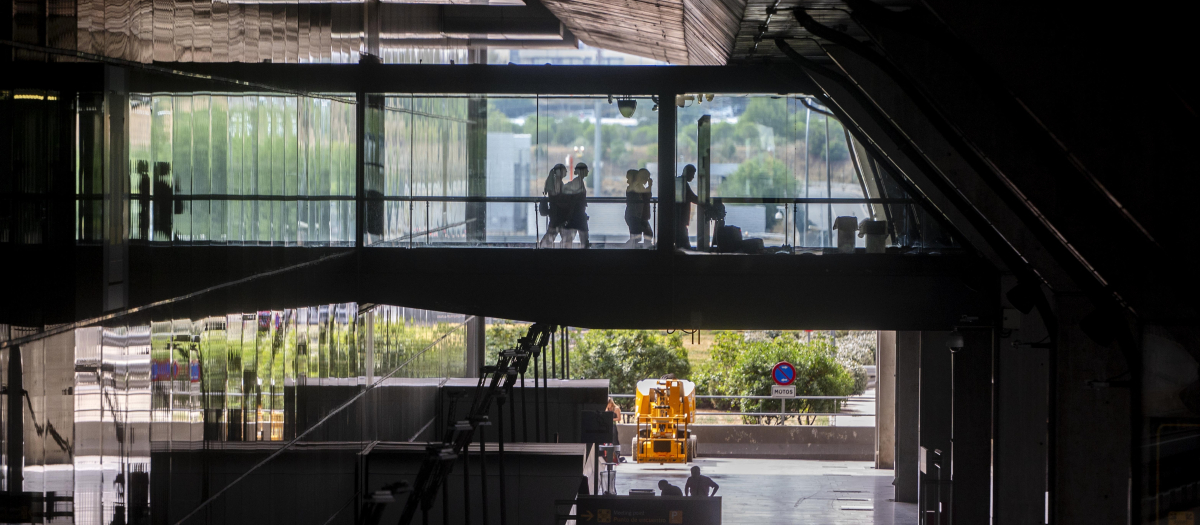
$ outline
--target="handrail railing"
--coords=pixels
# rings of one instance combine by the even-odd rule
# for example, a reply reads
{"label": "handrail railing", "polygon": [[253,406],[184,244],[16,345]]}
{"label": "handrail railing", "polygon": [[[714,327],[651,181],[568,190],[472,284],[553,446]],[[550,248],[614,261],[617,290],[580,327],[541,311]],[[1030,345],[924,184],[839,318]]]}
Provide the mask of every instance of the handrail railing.
{"label": "handrail railing", "polygon": [[[727,412],[721,411],[700,413],[696,415],[713,416],[741,416],[764,417],[784,417],[797,416],[814,417],[823,416],[832,417],[836,416],[845,417],[874,417],[876,414],[865,414],[838,412],[786,412],[786,402],[790,400],[838,400],[842,401],[855,400],[870,400],[875,398],[864,396],[797,396],[785,398],[768,396],[740,395],[696,395],[695,399],[738,399],[761,400],[778,400],[781,404],[781,412]],[[622,413],[622,420],[626,423],[633,421],[636,413]],[[636,394],[609,394],[610,398],[634,398]]]}
{"label": "handrail railing", "polygon": [[730,204],[757,204],[761,203],[788,204],[911,204],[917,202],[913,199],[899,198],[784,198],[762,197],[713,197],[712,201]]}
{"label": "handrail railing", "polygon": [[[768,400],[772,399],[777,400],[782,399],[789,400],[800,399],[839,400],[864,399],[872,399],[874,398],[863,396],[797,396],[785,398],[766,396],[749,396],[727,395],[696,395],[696,399],[751,399]],[[616,398],[634,398],[635,394],[610,394],[609,397]]]}
{"label": "handrail railing", "polygon": [[[529,196],[521,197],[517,196],[503,197],[475,196],[392,196],[368,197],[363,200],[378,202],[423,202],[472,203],[537,203],[547,199],[543,196]],[[626,197],[600,197],[588,196],[585,201],[589,203],[614,203],[623,204],[627,202]],[[650,202],[657,203],[658,197],[651,197]]]}
{"label": "handrail railing", "polygon": [[[915,199],[897,198],[785,198],[763,197],[714,197],[713,201],[731,204],[894,204],[908,204],[915,203]],[[534,203],[546,200],[545,196],[433,196],[407,195],[405,196],[389,196],[365,197],[364,200],[371,201],[461,202],[468,203]],[[588,196],[585,200],[589,203],[610,203],[623,204],[628,201],[624,196],[606,197]],[[655,203],[659,202],[659,197],[651,197],[650,202]]]}

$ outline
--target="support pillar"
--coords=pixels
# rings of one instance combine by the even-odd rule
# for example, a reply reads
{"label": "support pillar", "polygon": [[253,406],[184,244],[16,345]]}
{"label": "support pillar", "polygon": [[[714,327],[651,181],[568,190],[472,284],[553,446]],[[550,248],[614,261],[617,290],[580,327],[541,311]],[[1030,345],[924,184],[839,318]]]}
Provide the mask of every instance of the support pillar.
{"label": "support pillar", "polygon": [[[696,193],[699,202],[696,221],[697,225],[697,240],[696,249],[703,252],[710,251],[710,234],[707,215],[705,207],[711,205],[711,115],[704,115],[697,121],[697,160]],[[686,211],[688,204],[682,203]]]}
{"label": "support pillar", "polygon": [[952,354],[953,378],[952,387],[952,428],[951,478],[953,482],[953,524],[988,523],[990,519],[992,448],[992,388],[993,330],[989,327],[976,328],[960,328],[964,342],[963,348]]}
{"label": "support pillar", "polygon": [[675,212],[676,138],[677,107],[674,93],[659,93],[658,128],[658,163],[657,184],[658,194],[656,243],[660,253],[669,254],[675,251]]}
{"label": "support pillar", "polygon": [[[1046,508],[1048,389],[1048,355],[1047,332],[1037,311],[1023,314],[1006,303],[1004,321],[996,349],[996,422],[994,458],[994,488],[993,523],[1000,525],[1044,523]],[[1003,288],[1009,289],[1015,285],[1015,280]]]}
{"label": "support pillar", "polygon": [[374,343],[374,337],[375,333],[374,326],[374,307],[366,312],[366,332],[365,336],[366,344],[365,368],[367,381],[368,386],[374,383],[374,370],[375,366],[374,361],[375,354]]}
{"label": "support pillar", "polygon": [[896,331],[878,331],[877,336],[876,373],[876,469],[891,469],[895,468],[896,423]]}
{"label": "support pillar", "polygon": [[486,332],[485,316],[473,316],[467,320],[466,333],[464,377],[479,377],[480,367],[485,364]]}
{"label": "support pillar", "polygon": [[916,503],[918,499],[920,435],[920,415],[921,333],[914,331],[899,331],[895,333],[895,386],[895,498],[897,502]]}
{"label": "support pillar", "polygon": [[[487,197],[488,103],[486,95],[472,95],[467,101],[466,147],[467,159],[467,193],[469,197]],[[482,244],[486,242],[487,219],[487,202],[466,202],[465,224],[467,243]],[[487,47],[475,47],[469,50],[469,63],[474,64],[487,64]]]}
{"label": "support pillar", "polygon": [[360,112],[362,136],[362,181],[358,200],[361,204],[359,211],[362,215],[363,219],[356,222],[360,228],[365,228],[365,232],[359,231],[356,238],[361,239],[364,246],[385,240],[385,223],[386,203],[383,199],[385,186],[384,166],[385,130],[384,120],[385,116],[384,97],[380,94],[362,93],[360,101]]}
{"label": "support pillar", "polygon": [[[919,440],[922,456],[917,459],[924,467],[920,473],[918,511],[921,516],[919,523],[933,525],[938,512],[944,515],[952,511],[950,503],[953,493],[950,471],[951,467],[951,457],[952,369],[949,349],[947,345],[947,332],[935,332],[925,331],[920,333],[920,395]],[[941,468],[935,468],[935,462],[940,462]]]}
{"label": "support pillar", "polygon": [[5,475],[8,494],[19,495],[23,492],[24,430],[24,421],[22,399],[23,391],[23,373],[20,346],[10,346],[8,356],[6,389],[5,393],[7,424],[5,439],[7,468]]}
{"label": "support pillar", "polygon": [[103,232],[104,283],[103,296],[103,308],[106,312],[128,307],[129,205],[130,187],[128,145],[128,123],[129,101],[126,69],[118,67],[105,66],[103,156],[104,175]]}
{"label": "support pillar", "polygon": [[[1128,386],[1112,385],[1113,378],[1121,379],[1136,363],[1127,363],[1116,342],[1101,346],[1084,333],[1079,323],[1096,308],[1084,296],[1060,293],[1055,296],[1058,330],[1055,353],[1051,358],[1055,365],[1055,402],[1052,408],[1055,431],[1054,450],[1054,476],[1051,481],[1051,524],[1121,524],[1140,521],[1130,516],[1132,474],[1130,466],[1130,427],[1131,391]],[[1107,382],[1110,386],[1098,386],[1088,382]]]}

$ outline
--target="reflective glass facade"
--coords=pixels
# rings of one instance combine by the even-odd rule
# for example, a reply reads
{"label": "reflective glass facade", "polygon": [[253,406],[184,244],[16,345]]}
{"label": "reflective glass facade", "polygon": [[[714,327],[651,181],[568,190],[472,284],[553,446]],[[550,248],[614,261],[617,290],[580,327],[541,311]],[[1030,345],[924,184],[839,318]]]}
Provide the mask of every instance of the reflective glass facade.
{"label": "reflective glass facade", "polygon": [[[565,185],[575,179],[574,166],[582,161],[590,172],[582,184],[588,200],[586,211],[593,247],[620,247],[629,237],[624,217],[628,170],[648,169],[652,177],[657,176],[657,116],[648,97],[635,98],[641,105],[631,118],[620,115],[617,105],[604,97],[451,95],[433,97],[390,95],[369,96],[365,174],[367,198],[367,244],[375,246],[533,246],[546,231],[548,218],[539,213],[538,203],[545,198],[548,172],[557,164],[569,167],[561,181]],[[579,240],[569,244],[560,237],[553,247],[580,246]]]}
{"label": "reflective glass facade", "polygon": [[136,94],[130,97],[130,238],[134,241],[204,244],[326,246],[354,244],[355,142],[354,99],[249,95],[197,94]]}
{"label": "reflective glass facade", "polygon": [[[103,141],[107,115],[127,104],[119,101],[108,112],[101,94],[81,93],[60,101],[56,93],[21,91],[2,101],[9,118],[28,134],[14,135],[8,162],[16,175],[1,196],[4,243],[39,243],[65,229],[48,210],[71,203],[66,194],[74,185],[74,239],[82,243],[99,243],[108,227],[119,234],[125,226],[132,244],[288,246],[354,246],[359,238],[358,200],[362,199],[362,244],[377,247],[481,247],[574,248],[593,248],[649,248],[659,240],[658,102],[654,97],[450,94],[443,95],[365,94],[362,111],[362,195],[357,195],[358,135],[356,96],[196,93],[133,93],[128,98],[128,188],[103,184],[106,173],[125,168],[108,164],[111,153]],[[817,100],[806,95],[692,94],[678,100],[675,176],[677,200],[690,194],[714,210],[702,220],[694,204],[676,222],[686,222],[686,242],[676,234],[676,245],[713,251],[719,226],[736,227],[750,243],[744,253],[823,253],[838,246],[838,223],[848,227],[855,248],[866,248],[868,227],[892,252],[921,253],[957,248],[958,242],[909,192],[907,184],[854,137]],[[700,168],[685,192],[678,177],[688,164]],[[49,179],[30,176],[34,171],[57,174]],[[577,181],[579,163],[589,172]],[[566,171],[551,176],[558,164]]]}
{"label": "reflective glass facade", "polygon": [[[677,120],[676,161],[680,173],[688,163],[697,168],[695,180],[688,185],[702,203],[724,205],[724,224],[739,227],[744,237],[762,239],[765,246],[818,252],[838,245],[837,218],[852,217],[856,229],[865,220],[883,222],[887,246],[906,251],[956,246],[929,214],[913,200],[888,167],[878,161],[818,100],[808,95],[720,94],[683,94]],[[697,205],[689,206],[688,234],[691,245],[699,245],[701,221]],[[855,247],[866,248],[865,235],[855,235]],[[675,198],[681,204],[687,193],[678,185]],[[714,225],[709,223],[708,241],[715,237]]]}
{"label": "reflective glass facade", "polygon": [[[50,501],[53,512],[32,517],[34,521],[109,524],[119,515],[128,523],[148,522],[150,499],[148,492],[156,479],[170,479],[172,464],[152,461],[154,453],[232,447],[272,450],[314,428],[305,440],[327,441],[370,440],[383,426],[360,419],[325,420],[328,415],[369,383],[389,375],[393,382],[462,376],[465,362],[465,316],[389,306],[363,308],[351,303],[282,310],[239,313],[199,319],[166,319],[131,325],[84,328],[0,351],[0,370],[14,388],[22,388],[20,422],[14,422],[12,403],[4,404],[0,425],[7,436],[21,436],[19,443],[6,438],[3,460],[3,491],[18,489]],[[1,341],[33,333],[23,329],[0,325]],[[154,500],[180,509],[180,503],[160,494]],[[14,369],[22,381],[12,382]]]}

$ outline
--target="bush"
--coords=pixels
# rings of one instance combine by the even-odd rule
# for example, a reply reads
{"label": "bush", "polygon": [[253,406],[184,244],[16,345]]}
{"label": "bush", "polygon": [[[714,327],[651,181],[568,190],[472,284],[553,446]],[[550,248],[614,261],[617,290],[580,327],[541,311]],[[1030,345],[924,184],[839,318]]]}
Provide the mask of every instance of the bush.
{"label": "bush", "polygon": [[[758,396],[770,395],[772,385],[771,370],[777,362],[786,361],[795,366],[797,373],[796,382],[797,396],[846,396],[855,394],[855,379],[851,371],[838,362],[835,348],[827,338],[818,338],[809,342],[802,342],[794,334],[752,334],[749,338],[744,334],[732,332],[718,332],[710,349],[711,360],[698,371],[696,379],[699,394]],[[778,411],[774,406],[775,401],[742,399],[735,402],[726,401],[713,404],[719,408],[736,408],[743,412]],[[838,409],[840,402],[835,400],[796,400],[788,404],[804,412],[832,412]],[[762,417],[763,423],[783,424],[788,418]],[[746,423],[754,423],[758,416],[744,416]],[[814,417],[805,417],[805,423],[811,424]],[[763,403],[772,403],[764,408]]]}
{"label": "bush", "polygon": [[[610,392],[623,394],[634,393],[637,381],[658,377],[673,372],[678,379],[688,379],[692,372],[680,335],[668,335],[642,330],[592,330],[572,338],[571,359],[571,379],[610,379]],[[633,407],[633,398],[622,398],[617,400],[624,410]]]}
{"label": "bush", "polygon": [[515,348],[519,339],[527,334],[530,324],[526,323],[520,323],[504,320],[494,320],[487,328],[485,334],[485,364],[492,365],[498,362],[499,353],[504,350]]}

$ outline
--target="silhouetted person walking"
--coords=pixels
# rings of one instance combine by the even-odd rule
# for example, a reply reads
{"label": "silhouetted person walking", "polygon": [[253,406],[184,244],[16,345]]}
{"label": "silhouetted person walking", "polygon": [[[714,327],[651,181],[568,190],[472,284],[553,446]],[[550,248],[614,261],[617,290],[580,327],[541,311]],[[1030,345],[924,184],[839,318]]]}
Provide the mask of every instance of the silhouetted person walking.
{"label": "silhouetted person walking", "polygon": [[648,170],[627,170],[627,179],[625,221],[631,237],[627,243],[628,247],[635,247],[639,243],[649,243],[653,235],[653,231],[649,220],[652,179]]}
{"label": "silhouetted person walking", "polygon": [[540,207],[539,212],[548,217],[546,233],[539,242],[539,246],[546,247],[552,246],[556,237],[562,234],[564,241],[568,240],[564,232],[562,231],[567,220],[567,213],[570,207],[564,201],[562,180],[566,173],[566,166],[557,163],[550,171],[544,186],[544,193],[546,200]]}
{"label": "silhouetted person walking", "polygon": [[566,219],[563,241],[569,245],[578,232],[581,247],[586,248],[590,247],[588,228],[588,217],[586,213],[586,203],[587,193],[585,179],[589,173],[587,166],[581,162],[576,165],[573,179],[565,184],[562,191],[565,198],[569,200],[569,212]]}
{"label": "silhouetted person walking", "polygon": [[[684,167],[683,172],[678,178],[677,190],[681,193],[677,195],[683,200],[677,208],[676,227],[676,245],[680,248],[692,249],[688,233],[691,217],[691,204],[701,207],[697,194],[692,190],[690,183],[694,180],[697,169],[694,165],[689,164]],[[699,224],[698,227],[704,227],[704,224]]]}
{"label": "silhouetted person walking", "polygon": [[670,484],[667,480],[663,479],[658,482],[658,485],[661,492],[661,496],[684,496],[683,491],[677,486]]}
{"label": "silhouetted person walking", "polygon": [[[714,482],[708,477],[700,474],[700,467],[694,465],[691,469],[691,475],[688,479],[685,485],[685,491],[688,496],[697,497],[709,497],[714,496],[719,488],[719,485]],[[709,492],[710,487],[713,490]]]}

